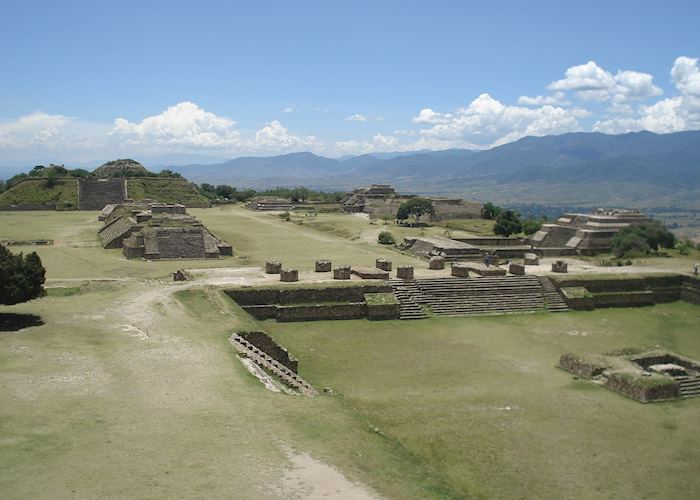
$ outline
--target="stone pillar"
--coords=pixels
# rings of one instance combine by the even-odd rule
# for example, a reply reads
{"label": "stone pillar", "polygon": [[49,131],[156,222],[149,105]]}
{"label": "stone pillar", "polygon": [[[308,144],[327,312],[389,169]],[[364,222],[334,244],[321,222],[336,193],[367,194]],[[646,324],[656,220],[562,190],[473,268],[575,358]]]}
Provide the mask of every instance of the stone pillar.
{"label": "stone pillar", "polygon": [[174,282],[175,281],[186,281],[187,279],[187,277],[183,270],[177,270],[173,275]]}
{"label": "stone pillar", "polygon": [[412,266],[397,266],[397,277],[403,279],[408,280],[412,280],[414,277],[414,267]]}
{"label": "stone pillar", "polygon": [[434,270],[443,270],[445,266],[445,261],[444,257],[440,256],[434,256],[430,258],[429,263],[429,269]]}
{"label": "stone pillar", "polygon": [[391,271],[392,269],[392,261],[390,261],[386,259],[376,259],[375,267],[382,270],[387,271]]}
{"label": "stone pillar", "polygon": [[514,275],[520,276],[524,276],[525,274],[525,265],[513,263],[511,263],[509,267],[509,272]]}
{"label": "stone pillar", "polygon": [[291,268],[286,268],[281,270],[280,275],[280,281],[287,282],[294,282],[298,281],[298,270]]}
{"label": "stone pillar", "polygon": [[524,264],[527,265],[539,265],[539,258],[537,254],[533,253],[526,253],[524,256]]}
{"label": "stone pillar", "polygon": [[316,260],[315,263],[315,272],[330,272],[332,267],[331,261],[329,260]]}
{"label": "stone pillar", "polygon": [[568,265],[565,261],[559,260],[558,260],[553,263],[552,264],[551,268],[552,272],[563,273],[567,273],[568,271]]}
{"label": "stone pillar", "polygon": [[282,263],[279,261],[274,260],[270,261],[266,261],[265,270],[266,274],[280,274],[282,269]]}
{"label": "stone pillar", "polygon": [[341,280],[350,279],[351,277],[351,266],[337,266],[333,271],[333,278]]}
{"label": "stone pillar", "polygon": [[453,263],[451,267],[451,275],[457,277],[469,277],[469,269],[466,264]]}

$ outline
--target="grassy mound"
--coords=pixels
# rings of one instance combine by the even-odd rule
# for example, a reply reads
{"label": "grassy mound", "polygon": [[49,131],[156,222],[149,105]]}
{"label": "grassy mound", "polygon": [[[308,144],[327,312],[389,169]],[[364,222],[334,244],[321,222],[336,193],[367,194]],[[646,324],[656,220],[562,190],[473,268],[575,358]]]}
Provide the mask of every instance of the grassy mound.
{"label": "grassy mound", "polygon": [[77,208],[77,187],[78,183],[77,179],[65,177],[55,180],[52,186],[48,185],[46,179],[32,178],[26,179],[13,186],[0,194],[0,206],[26,204],[44,204],[55,203],[58,209],[69,210]]}
{"label": "grassy mound", "polygon": [[208,200],[197,191],[194,185],[185,179],[179,178],[130,178],[128,181],[128,193],[129,197],[135,200],[150,199],[165,203],[180,203],[190,207],[205,207],[209,206]]}

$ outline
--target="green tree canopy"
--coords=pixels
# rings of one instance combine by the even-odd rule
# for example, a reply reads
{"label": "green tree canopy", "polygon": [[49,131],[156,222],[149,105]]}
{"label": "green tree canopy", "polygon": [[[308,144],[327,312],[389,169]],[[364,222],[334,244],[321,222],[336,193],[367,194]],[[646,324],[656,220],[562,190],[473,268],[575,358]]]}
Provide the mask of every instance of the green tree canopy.
{"label": "green tree canopy", "polygon": [[520,233],[523,229],[523,225],[519,213],[512,210],[504,210],[498,215],[494,229],[495,234],[507,237],[513,234]]}
{"label": "green tree canopy", "polygon": [[2,245],[0,245],[0,304],[10,305],[28,301],[44,295],[45,270],[39,257],[35,252],[25,255],[12,253]]}
{"label": "green tree canopy", "polygon": [[396,217],[400,220],[405,220],[412,217],[417,225],[421,217],[425,215],[434,215],[434,210],[431,201],[425,198],[415,197],[404,202],[399,206]]}
{"label": "green tree canopy", "polygon": [[637,225],[633,225],[623,229],[614,236],[611,243],[612,250],[615,255],[619,257],[626,256],[628,257],[648,254],[651,250],[658,251],[659,247],[668,248],[674,248],[676,241],[675,236],[660,221],[651,221],[653,222]]}
{"label": "green tree canopy", "polygon": [[486,202],[482,207],[481,212],[481,216],[483,219],[492,220],[497,218],[501,213],[503,211],[501,207],[497,206],[491,202]]}

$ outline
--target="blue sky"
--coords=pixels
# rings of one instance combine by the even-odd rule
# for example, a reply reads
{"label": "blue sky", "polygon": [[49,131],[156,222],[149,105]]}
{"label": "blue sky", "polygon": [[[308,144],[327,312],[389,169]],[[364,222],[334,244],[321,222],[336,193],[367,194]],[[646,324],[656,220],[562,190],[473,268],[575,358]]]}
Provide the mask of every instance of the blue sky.
{"label": "blue sky", "polygon": [[580,130],[614,133],[646,129],[661,133],[700,128],[700,31],[700,2],[602,2],[325,1],[221,2],[197,1],[44,2],[4,0],[0,22],[2,56],[0,62],[0,165],[21,162],[77,163],[104,160],[119,156],[153,157],[166,154],[195,154],[220,157],[308,150],[332,156],[376,151],[490,147],[523,137]]}

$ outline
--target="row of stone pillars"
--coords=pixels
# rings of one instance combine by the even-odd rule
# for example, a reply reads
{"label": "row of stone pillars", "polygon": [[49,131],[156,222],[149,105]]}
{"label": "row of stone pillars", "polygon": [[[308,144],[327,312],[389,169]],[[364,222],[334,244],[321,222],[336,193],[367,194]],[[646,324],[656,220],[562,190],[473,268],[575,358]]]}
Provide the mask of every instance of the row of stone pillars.
{"label": "row of stone pillars", "polygon": [[[342,280],[347,280],[351,279],[352,269],[350,265],[340,265],[333,268],[331,260],[315,260],[315,272],[328,272],[333,271],[333,279]],[[293,268],[284,268],[281,262],[276,260],[266,261],[265,268],[266,274],[280,274],[280,281],[287,282],[293,282],[298,281],[299,273],[297,269]],[[403,279],[413,279],[414,275],[414,266],[396,266],[397,277]],[[375,267],[388,272],[392,271],[393,266],[392,261],[385,259],[377,259],[375,262]],[[442,259],[442,267],[434,267],[433,259],[431,259],[431,269],[444,269],[444,259],[439,257],[436,259]]]}

